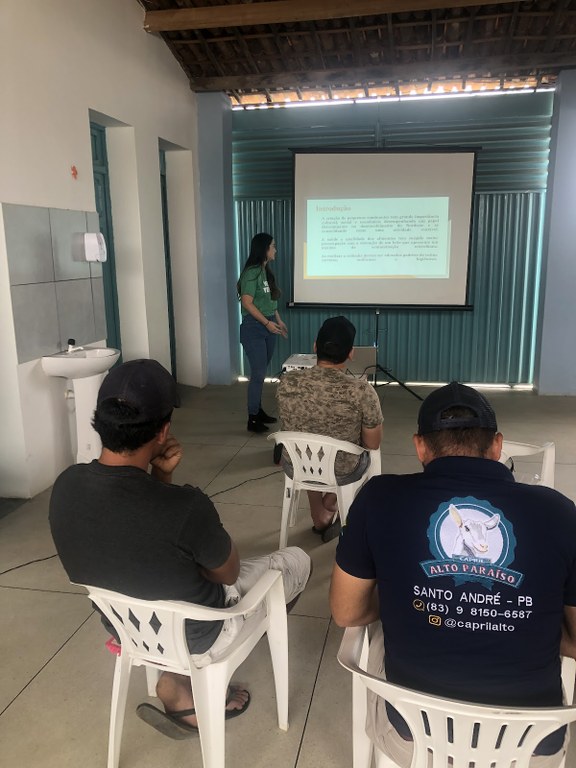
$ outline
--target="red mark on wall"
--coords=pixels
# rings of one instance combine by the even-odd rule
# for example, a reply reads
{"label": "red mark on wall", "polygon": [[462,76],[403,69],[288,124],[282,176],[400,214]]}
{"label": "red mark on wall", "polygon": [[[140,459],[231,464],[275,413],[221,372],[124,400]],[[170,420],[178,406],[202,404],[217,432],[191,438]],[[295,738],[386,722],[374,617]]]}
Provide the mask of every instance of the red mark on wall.
{"label": "red mark on wall", "polygon": [[78,175],[78,171],[75,165],[72,165],[71,168],[71,174],[74,180],[77,180]]}

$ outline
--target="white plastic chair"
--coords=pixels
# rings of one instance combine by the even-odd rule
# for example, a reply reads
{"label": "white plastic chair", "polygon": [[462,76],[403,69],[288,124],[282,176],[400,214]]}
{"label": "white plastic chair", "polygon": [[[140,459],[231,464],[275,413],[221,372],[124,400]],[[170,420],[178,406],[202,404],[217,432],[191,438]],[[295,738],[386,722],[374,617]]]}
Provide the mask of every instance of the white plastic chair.
{"label": "white plastic chair", "polygon": [[535,445],[504,440],[502,447],[502,451],[500,462],[505,463],[514,457],[522,457],[542,454],[542,464],[540,470],[533,475],[533,484],[554,488],[555,476],[555,444],[552,442],[547,442],[541,445]]}
{"label": "white plastic chair", "polygon": [[[190,676],[199,731],[204,768],[225,768],[225,712],[227,688],[232,674],[247,657],[263,635],[267,635],[272,661],[276,693],[278,724],[280,729],[288,730],[288,647],[286,609],[281,571],[271,570],[263,575],[249,592],[234,606],[220,609],[178,601],[147,601],[87,585],[88,595],[112,624],[120,637],[122,650],[116,661],[112,694],[107,768],[118,768],[123,723],[130,675],[133,666],[146,666],[149,695],[155,696],[155,684],[160,673],[166,671]],[[185,619],[216,621],[243,615],[257,608],[264,600],[265,610],[259,610],[246,619],[238,635],[220,658],[202,669],[195,667],[190,657],[185,636]]]}
{"label": "white plastic chair", "polygon": [[[353,768],[370,768],[374,756],[376,768],[389,768],[397,764],[376,747],[366,733],[367,688],[391,703],[407,722],[414,739],[414,749],[411,768],[447,768],[451,759],[451,768],[511,768],[528,768],[533,750],[544,737],[564,725],[576,720],[576,707],[523,708],[497,707],[445,699],[395,685],[365,671],[368,654],[368,627],[353,627],[345,630],[337,657],[340,664],[353,675]],[[567,701],[572,701],[574,686],[575,661],[564,658],[562,673]]]}
{"label": "white plastic chair", "polygon": [[327,492],[333,492],[337,494],[338,511],[342,525],[345,524],[348,511],[355,496],[364,483],[370,478],[381,473],[381,457],[380,450],[369,450],[370,462],[364,474],[357,481],[339,486],[335,473],[335,459],[339,450],[359,457],[366,449],[355,444],[326,436],[302,432],[279,431],[267,436],[278,444],[282,444],[289,456],[293,470],[293,479],[285,473],[285,484],[281,523],[279,548],[287,546],[288,527],[295,525],[301,490]]}

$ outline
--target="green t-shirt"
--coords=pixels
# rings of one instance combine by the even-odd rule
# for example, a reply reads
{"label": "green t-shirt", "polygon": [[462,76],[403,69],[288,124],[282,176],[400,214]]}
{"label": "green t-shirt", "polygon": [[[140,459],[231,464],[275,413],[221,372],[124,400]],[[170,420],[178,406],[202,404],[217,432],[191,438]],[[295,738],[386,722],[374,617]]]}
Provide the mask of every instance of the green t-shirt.
{"label": "green t-shirt", "polygon": [[[249,295],[253,297],[253,303],[262,314],[267,317],[273,315],[277,308],[277,301],[271,298],[270,290],[266,276],[265,270],[258,266],[247,268],[240,277],[240,295]],[[242,316],[249,314],[246,309],[242,305]]]}

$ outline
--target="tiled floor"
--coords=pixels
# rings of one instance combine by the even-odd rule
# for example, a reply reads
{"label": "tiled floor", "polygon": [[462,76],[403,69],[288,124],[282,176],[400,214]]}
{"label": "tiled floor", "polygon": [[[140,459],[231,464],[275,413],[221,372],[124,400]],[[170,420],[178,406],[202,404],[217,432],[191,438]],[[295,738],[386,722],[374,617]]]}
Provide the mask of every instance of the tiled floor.
{"label": "tiled floor", "polygon": [[[106,765],[108,717],[114,660],[104,647],[105,635],[86,598],[71,587],[55,556],[47,522],[48,490],[0,519],[0,613],[3,619],[0,637],[0,765],[22,768],[94,768]],[[227,767],[344,768],[351,766],[350,719],[351,682],[335,660],[341,632],[330,620],[327,586],[336,543],[323,544],[311,533],[309,517],[303,507],[297,527],[290,533],[290,543],[304,547],[313,557],[314,573],[310,584],[289,620],[291,673],[290,728],[286,734],[277,730],[269,657],[264,643],[240,669],[234,679],[249,684],[253,703],[245,715],[226,724]],[[199,485],[213,498],[225,525],[246,557],[277,548],[283,481],[281,472],[272,464],[272,445],[265,438],[245,432],[245,384],[228,387],[208,387],[203,390],[185,389],[182,408],[175,414],[173,431],[184,444],[185,454],[174,481]],[[540,398],[528,392],[489,391],[501,428],[507,438],[528,442],[555,441],[557,448],[556,487],[576,499],[576,399],[556,397]],[[162,737],[135,717],[134,708],[146,697],[143,671],[135,670],[129,696],[121,757],[121,768],[176,768],[202,765],[198,740],[175,742]],[[419,469],[411,444],[419,402],[397,386],[379,388],[384,412],[383,472],[411,472]],[[265,392],[267,410],[274,411],[272,385]],[[568,768],[576,768],[576,754],[569,754]],[[533,468],[526,465],[517,468],[528,476]]]}

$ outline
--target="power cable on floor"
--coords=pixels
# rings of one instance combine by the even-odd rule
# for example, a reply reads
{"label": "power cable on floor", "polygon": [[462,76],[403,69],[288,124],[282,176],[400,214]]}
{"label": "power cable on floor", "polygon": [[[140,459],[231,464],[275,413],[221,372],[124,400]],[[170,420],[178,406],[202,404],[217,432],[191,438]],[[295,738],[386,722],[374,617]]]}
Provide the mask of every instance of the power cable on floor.
{"label": "power cable on floor", "polygon": [[26,566],[36,563],[41,562],[55,558],[57,555],[56,553],[49,556],[29,561],[12,567],[1,572],[0,573],[0,577],[8,573],[19,569]]}
{"label": "power cable on floor", "polygon": [[284,474],[282,470],[275,470],[263,476],[258,477],[254,478],[249,478],[231,487],[216,492],[212,494],[208,494],[209,498],[211,499],[218,495],[225,493],[240,487],[247,483],[252,482],[270,477],[277,474]]}

